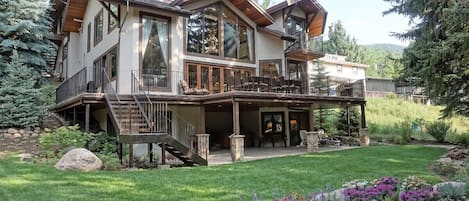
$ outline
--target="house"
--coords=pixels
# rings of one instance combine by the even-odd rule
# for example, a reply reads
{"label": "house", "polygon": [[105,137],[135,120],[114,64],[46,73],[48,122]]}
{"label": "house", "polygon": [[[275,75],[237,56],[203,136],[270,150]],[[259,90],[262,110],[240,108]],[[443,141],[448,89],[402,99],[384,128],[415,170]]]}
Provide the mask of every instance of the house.
{"label": "house", "polygon": [[318,59],[318,62],[313,63],[308,71],[310,78],[314,78],[317,73],[318,64],[324,66],[324,74],[325,72],[327,77],[328,95],[335,95],[339,89],[339,91],[347,85],[353,85],[353,83],[357,83],[360,87],[366,84],[366,70],[369,66],[368,65],[359,63],[346,61],[346,56],[331,54],[325,54],[325,56]]}
{"label": "house", "polygon": [[[330,107],[362,106],[362,127],[366,128],[364,110],[366,100],[356,92],[349,95],[319,96],[310,93],[308,73],[314,60],[323,57],[322,40],[327,14],[326,10],[315,0],[290,0],[279,3],[266,10],[252,0],[71,0],[56,0],[56,26],[58,33],[64,35],[56,62],[56,73],[65,80],[57,89],[57,103],[55,111],[74,123],[80,123],[85,130],[90,130],[94,125],[116,136],[120,151],[123,145],[129,145],[131,162],[136,145],[145,144],[151,156],[154,145],[158,145],[187,164],[206,165],[206,152],[194,148],[194,144],[200,145],[202,140],[209,141],[211,149],[230,148],[229,136],[244,136],[244,147],[269,146],[266,140],[272,140],[272,146],[278,144],[289,146],[299,144],[299,130],[310,130],[314,127],[311,113],[323,103]],[[204,135],[193,135],[209,133],[209,139]]]}
{"label": "house", "polygon": [[401,81],[390,78],[386,78],[366,77],[366,97],[385,97],[389,94],[393,94],[400,98],[411,101],[418,104],[423,104],[430,105],[432,101],[426,96],[424,88],[420,87],[413,86],[411,82]]}

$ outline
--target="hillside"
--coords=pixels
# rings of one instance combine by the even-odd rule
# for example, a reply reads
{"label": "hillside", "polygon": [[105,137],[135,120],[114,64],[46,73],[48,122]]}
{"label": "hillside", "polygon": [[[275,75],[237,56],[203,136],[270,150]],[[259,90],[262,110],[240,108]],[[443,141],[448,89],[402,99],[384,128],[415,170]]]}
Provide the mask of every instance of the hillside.
{"label": "hillside", "polygon": [[403,50],[407,47],[404,46],[392,44],[382,43],[378,44],[376,44],[366,45],[364,46],[373,49],[379,49],[381,50],[394,52],[400,54],[402,54]]}
{"label": "hillside", "polygon": [[[371,136],[380,136],[395,135],[395,124],[404,121],[414,121],[418,119],[422,119],[426,121],[436,121],[440,116],[441,106],[428,106],[414,103],[395,98],[368,98],[366,110],[367,118],[367,123]],[[456,116],[447,120],[452,123],[452,129],[456,129],[456,133],[459,134],[469,131],[469,117]],[[424,136],[424,138],[431,138],[428,136]]]}

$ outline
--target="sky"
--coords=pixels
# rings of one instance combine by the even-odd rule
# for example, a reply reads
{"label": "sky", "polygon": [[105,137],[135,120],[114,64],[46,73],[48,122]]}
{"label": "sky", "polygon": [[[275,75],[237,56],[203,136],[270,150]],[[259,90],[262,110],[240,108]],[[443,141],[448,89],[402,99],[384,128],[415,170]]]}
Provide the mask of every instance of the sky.
{"label": "sky", "polygon": [[[348,34],[356,38],[359,44],[365,45],[377,43],[387,43],[407,46],[410,41],[402,41],[392,36],[391,37],[391,32],[403,32],[411,28],[406,17],[400,15],[394,14],[383,16],[382,12],[390,8],[390,3],[379,0],[318,0],[321,5],[328,11],[327,22],[325,32],[325,36],[327,36],[328,28],[331,23],[340,20],[346,29]],[[282,0],[275,0],[271,3],[277,3]]]}

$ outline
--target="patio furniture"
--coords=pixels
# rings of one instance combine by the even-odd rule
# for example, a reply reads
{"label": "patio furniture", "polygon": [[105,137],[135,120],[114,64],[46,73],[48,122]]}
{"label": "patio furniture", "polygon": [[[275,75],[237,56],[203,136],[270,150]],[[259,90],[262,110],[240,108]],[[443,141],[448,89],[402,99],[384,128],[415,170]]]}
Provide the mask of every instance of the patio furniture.
{"label": "patio furniture", "polygon": [[184,95],[208,95],[209,93],[210,92],[206,89],[202,89],[190,88],[189,86],[185,80],[181,80],[180,82],[183,92]]}

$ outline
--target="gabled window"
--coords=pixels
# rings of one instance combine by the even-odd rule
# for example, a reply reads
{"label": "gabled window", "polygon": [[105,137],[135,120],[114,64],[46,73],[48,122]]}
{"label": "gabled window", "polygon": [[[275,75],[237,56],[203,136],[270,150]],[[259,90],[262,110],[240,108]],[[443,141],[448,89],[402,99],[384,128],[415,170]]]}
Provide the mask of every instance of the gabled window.
{"label": "gabled window", "polygon": [[118,26],[120,19],[120,9],[119,5],[114,4],[110,4],[110,9],[118,18],[119,19],[115,19],[111,14],[112,13],[108,13],[108,33],[110,33]]}
{"label": "gabled window", "polygon": [[187,35],[186,48],[187,52],[216,56],[226,58],[231,58],[246,61],[254,61],[254,29],[245,22],[231,10],[223,4],[215,4],[208,7],[200,9],[188,18],[187,23]]}
{"label": "gabled window", "polygon": [[103,37],[103,11],[101,8],[101,11],[95,16],[94,21],[94,46],[95,46],[100,42],[102,41]]}

